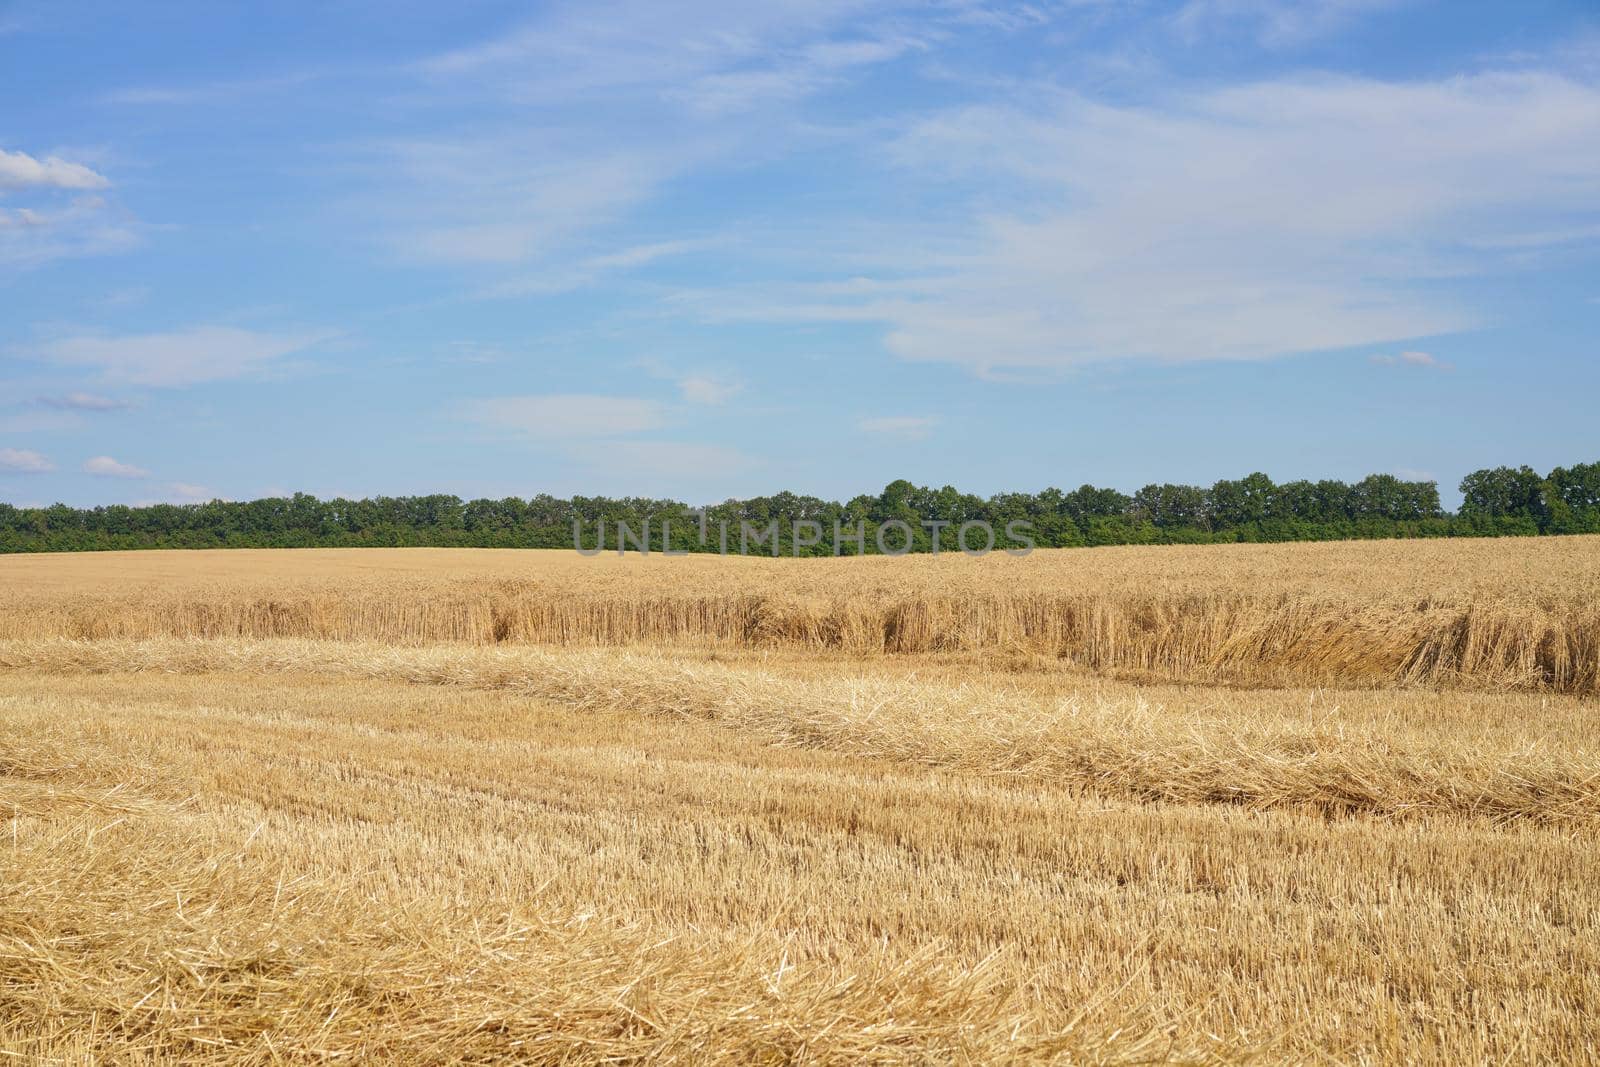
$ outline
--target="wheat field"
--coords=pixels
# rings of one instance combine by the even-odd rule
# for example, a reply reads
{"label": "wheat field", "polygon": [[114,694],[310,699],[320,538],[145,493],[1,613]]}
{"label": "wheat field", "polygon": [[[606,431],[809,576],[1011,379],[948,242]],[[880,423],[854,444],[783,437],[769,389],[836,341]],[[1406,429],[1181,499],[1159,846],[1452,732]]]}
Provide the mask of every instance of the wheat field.
{"label": "wheat field", "polygon": [[1600,1056],[1600,651],[1600,538],[1081,550],[1013,557],[808,560],[578,557],[574,553],[443,550],[177,552],[0,558],[0,1058],[21,1062],[820,1063],[1590,1063]]}
{"label": "wheat field", "polygon": [[957,654],[984,661],[1037,657],[1118,676],[1244,684],[1467,685],[1600,694],[1600,537],[1553,537],[1518,541],[1388,542],[1045,550],[1027,556],[784,559],[605,555],[591,559],[559,551],[426,549],[190,551],[15,556],[0,560],[0,639],[205,637],[369,640],[411,646],[440,642],[794,649],[859,656]]}

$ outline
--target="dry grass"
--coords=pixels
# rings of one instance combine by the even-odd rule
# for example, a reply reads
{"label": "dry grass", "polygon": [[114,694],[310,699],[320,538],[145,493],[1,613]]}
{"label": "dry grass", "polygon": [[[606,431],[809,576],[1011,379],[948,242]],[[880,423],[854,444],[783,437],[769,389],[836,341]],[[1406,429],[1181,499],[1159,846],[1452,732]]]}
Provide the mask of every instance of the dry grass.
{"label": "dry grass", "polygon": [[1600,536],[1532,540],[1135,548],[1038,552],[1028,558],[959,556],[806,560],[578,556],[572,552],[411,549],[135,553],[0,558],[0,638],[306,638],[416,645],[437,642],[704,646],[835,650],[858,656],[967,652],[985,656],[1040,655],[1104,673],[1239,684],[1442,685],[1600,693]]}
{"label": "dry grass", "polygon": [[293,641],[167,641],[0,642],[0,669],[60,674],[151,673],[332,676],[511,692],[580,712],[602,711],[713,722],[756,744],[821,749],[1108,797],[1310,810],[1331,816],[1359,813],[1401,818],[1444,813],[1600,829],[1600,724],[1593,707],[1568,698],[1533,706],[1524,698],[1409,694],[1171,691],[1107,683],[1031,692],[1004,676],[958,668],[911,678],[847,671],[798,657],[750,666],[651,652],[483,648],[457,645],[405,650],[369,644]]}
{"label": "dry grass", "polygon": [[[1589,1063],[1600,1050],[1600,717],[1549,675],[1375,670],[1416,633],[1398,626],[1403,602],[1438,582],[1428,608],[1509,619],[1583,619],[1597,540],[1050,554],[1020,561],[595,561],[526,553],[225,553],[0,559],[0,1060],[56,1062],[1096,1062]],[[1092,673],[1087,656],[1010,637],[908,646],[817,640],[769,620],[836,602],[882,623],[896,604],[1022,604],[1190,604],[1161,625],[1218,626],[1223,668],[1168,651]],[[1232,599],[1331,627],[1327,649],[1248,637],[1247,612],[1196,619]],[[1193,678],[1266,681],[1288,672],[1340,682],[1325,688],[1218,688]],[[752,597],[770,628],[723,634],[718,610]],[[550,604],[578,631],[533,627]],[[1389,570],[1356,582],[1356,549]],[[631,602],[633,630],[594,628]],[[479,611],[511,628],[485,635]]]}
{"label": "dry grass", "polygon": [[964,1057],[976,1061],[1236,1054],[1450,1062],[1497,1057],[1582,1061],[1592,1052],[1600,945],[1594,886],[1600,867],[1588,834],[1454,816],[1398,822],[1199,804],[1154,806],[1001,776],[809,747],[776,748],[706,721],[591,708],[580,714],[510,693],[297,675],[51,675],[9,674],[4,788],[12,816],[3,862],[0,1018],[13,1020],[12,1046],[44,1054],[68,1047],[196,1059],[346,1056],[542,1060],[621,1058],[885,1060]]}
{"label": "dry grass", "polygon": [[[622,1060],[648,1056],[737,1063],[794,1058],[876,1061],[999,1050],[1021,1057],[1148,1049],[1158,1034],[1124,1038],[1041,1025],[1011,969],[926,948],[915,953],[857,938],[846,966],[804,937],[775,938],[754,916],[796,880],[750,877],[800,842],[764,832],[743,849],[736,869],[707,863],[705,848],[726,852],[762,824],[708,795],[645,808],[637,790],[689,790],[709,739],[679,730],[637,733],[627,723],[594,721],[579,742],[555,716],[493,700],[426,701],[390,686],[270,686],[240,677],[187,686],[141,683],[130,701],[122,684],[55,689],[81,712],[65,731],[49,696],[5,702],[16,724],[39,731],[7,753],[12,846],[0,852],[0,1047],[31,1055],[144,1056],[152,1060],[392,1059],[410,1062]],[[783,786],[812,770],[798,761],[724,784]],[[788,803],[801,808],[832,800],[802,786]],[[468,734],[429,732],[442,711]],[[657,748],[650,763],[632,749],[640,742]]]}

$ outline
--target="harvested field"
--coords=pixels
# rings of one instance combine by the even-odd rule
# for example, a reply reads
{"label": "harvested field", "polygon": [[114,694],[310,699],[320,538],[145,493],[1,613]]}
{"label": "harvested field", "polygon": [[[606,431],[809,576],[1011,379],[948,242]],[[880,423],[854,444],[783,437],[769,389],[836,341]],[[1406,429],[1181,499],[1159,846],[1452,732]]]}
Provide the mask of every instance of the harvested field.
{"label": "harvested field", "polygon": [[[172,553],[0,559],[0,1054],[47,1062],[1047,1062],[1588,1063],[1600,1049],[1600,717],[1590,691],[1597,539],[1040,553],[1028,560],[585,560],[546,553],[405,551]],[[1011,605],[1114,604],[1167,604],[1183,638],[1096,658],[1069,644],[1016,639],[1015,621],[950,639],[845,642],[788,625],[725,631],[716,604],[762,603],[768,619],[820,603],[884,624],[896,604]],[[1411,613],[1502,619],[1496,663],[1393,669],[1420,631],[1399,626]],[[1272,643],[1246,624],[1272,605],[1310,633],[1345,619],[1349,644]],[[1568,674],[1547,671],[1554,632],[1565,634]],[[633,629],[599,626],[632,602]]]}
{"label": "harvested field", "polygon": [[986,659],[1034,656],[1106,673],[1247,685],[1438,685],[1600,693],[1600,536],[1530,540],[1214,546],[1041,551],[1025,558],[959,556],[818,560],[608,555],[586,560],[571,552],[427,549],[215,551],[0,557],[0,638],[305,638],[415,645],[439,642],[832,650],[859,657],[959,653]]}

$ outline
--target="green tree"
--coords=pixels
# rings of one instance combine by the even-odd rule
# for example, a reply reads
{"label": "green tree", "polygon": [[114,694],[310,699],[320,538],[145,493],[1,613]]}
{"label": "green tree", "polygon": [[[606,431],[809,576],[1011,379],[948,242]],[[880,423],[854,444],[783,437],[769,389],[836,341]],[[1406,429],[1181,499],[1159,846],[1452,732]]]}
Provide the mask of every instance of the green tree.
{"label": "green tree", "polygon": [[1544,481],[1532,468],[1525,465],[1518,468],[1500,467],[1475,471],[1465,477],[1459,486],[1463,499],[1461,515],[1467,518],[1511,518],[1530,519],[1541,524],[1549,517]]}
{"label": "green tree", "polygon": [[1134,495],[1132,507],[1135,514],[1159,528],[1178,528],[1211,529],[1211,520],[1207,492],[1200,487],[1167,483],[1146,485]]}
{"label": "green tree", "polygon": [[1274,483],[1265,473],[1255,472],[1242,479],[1233,481],[1225,480],[1215,483],[1209,495],[1209,509],[1217,525],[1225,527],[1239,527],[1259,522],[1269,516],[1273,507]]}

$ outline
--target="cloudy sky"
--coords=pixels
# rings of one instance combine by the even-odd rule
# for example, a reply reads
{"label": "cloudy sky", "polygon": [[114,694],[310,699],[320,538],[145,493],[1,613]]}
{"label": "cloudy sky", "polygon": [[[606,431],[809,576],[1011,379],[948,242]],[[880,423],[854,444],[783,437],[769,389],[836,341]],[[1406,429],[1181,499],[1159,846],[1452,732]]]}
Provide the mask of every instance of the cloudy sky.
{"label": "cloudy sky", "polygon": [[1600,460],[1600,11],[1591,0],[1218,0],[615,2],[81,2],[0,2],[0,500],[83,504],[272,495],[639,493],[706,501],[785,489],[845,498],[899,477],[979,491],[1212,480],[1261,469],[1280,479],[1390,472],[1454,483],[1476,466]]}

